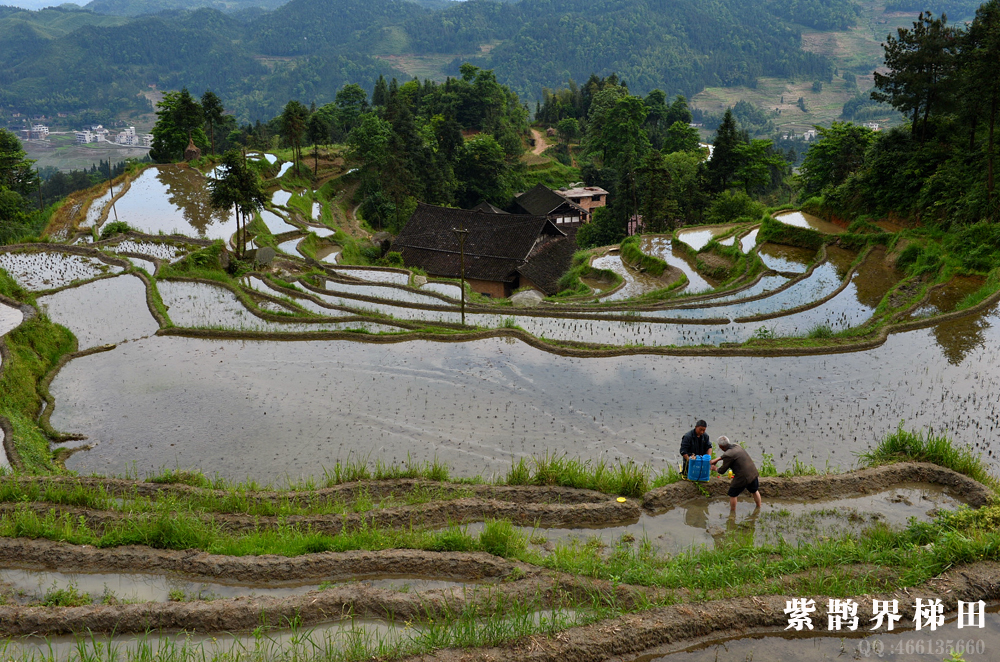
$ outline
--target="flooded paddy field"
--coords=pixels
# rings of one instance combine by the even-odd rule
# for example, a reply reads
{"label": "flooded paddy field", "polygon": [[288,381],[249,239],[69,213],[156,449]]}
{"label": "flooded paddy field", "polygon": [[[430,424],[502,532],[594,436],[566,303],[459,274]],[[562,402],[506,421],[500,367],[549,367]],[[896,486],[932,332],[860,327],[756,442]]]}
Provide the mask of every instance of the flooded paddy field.
{"label": "flooded paddy field", "polygon": [[153,335],[160,328],[147,307],[145,285],[140,278],[127,274],[113,278],[103,279],[39,298],[39,306],[53,321],[70,329],[77,338],[81,350],[100,345],[138,339]]}
{"label": "flooded paddy field", "polygon": [[778,221],[787,225],[807,229],[811,229],[826,234],[841,234],[847,231],[846,229],[808,213],[797,211],[777,214],[774,218]]}
{"label": "flooded paddy field", "polygon": [[807,463],[848,468],[862,450],[905,420],[908,426],[932,428],[968,441],[995,468],[993,431],[1000,422],[997,377],[1000,373],[1000,326],[995,310],[929,328],[891,335],[883,346],[866,352],[811,357],[646,357],[578,358],[553,355],[512,340],[492,339],[461,343],[410,342],[385,346],[343,341],[276,343],[153,337],[70,362],[50,387],[57,404],[51,421],[58,430],[86,434],[96,448],[73,456],[66,466],[85,473],[122,474],[134,462],[140,471],[156,471],[163,467],[196,467],[236,479],[252,476],[263,480],[322,475],[322,467],[350,457],[379,457],[387,461],[447,459],[459,476],[506,471],[515,457],[550,452],[588,459],[633,459],[663,469],[676,462],[679,437],[699,417],[707,418],[711,436],[725,434],[747,445],[753,454],[772,453],[780,469],[796,458]]}
{"label": "flooded paddy field", "polygon": [[124,221],[131,227],[148,234],[176,233],[205,238],[227,240],[236,230],[235,218],[231,210],[212,210],[205,177],[195,170],[181,165],[166,165],[146,169],[133,181],[128,189],[115,204],[119,221]]}
{"label": "flooded paddy field", "polygon": [[0,266],[23,287],[30,290],[44,290],[62,287],[77,281],[89,280],[103,275],[122,271],[122,267],[108,264],[95,257],[61,253],[56,251],[31,251],[27,252],[0,252]]}
{"label": "flooded paddy field", "polygon": [[[647,541],[661,554],[675,555],[702,546],[713,547],[726,544],[727,536],[735,532],[751,536],[755,545],[788,543],[794,545],[814,542],[849,532],[857,534],[875,525],[887,525],[897,528],[904,527],[911,518],[928,522],[938,510],[956,508],[962,501],[942,487],[928,484],[904,484],[890,490],[843,498],[825,498],[820,494],[810,500],[773,498],[769,493],[760,511],[755,513],[753,503],[745,494],[735,515],[731,514],[728,499],[702,497],[686,500],[663,512],[651,513],[644,510],[636,522],[618,526],[565,528],[519,527],[533,547],[543,552],[561,544],[593,544],[596,539],[602,546],[611,547],[624,537],[640,542]],[[483,524],[470,524],[467,529],[475,535],[483,528]]]}

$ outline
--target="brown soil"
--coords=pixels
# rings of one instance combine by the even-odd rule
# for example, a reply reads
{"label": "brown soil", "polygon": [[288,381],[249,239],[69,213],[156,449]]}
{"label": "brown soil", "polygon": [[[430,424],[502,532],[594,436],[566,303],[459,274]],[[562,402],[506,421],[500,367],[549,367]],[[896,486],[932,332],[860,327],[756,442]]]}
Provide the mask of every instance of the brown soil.
{"label": "brown soil", "polygon": [[[899,483],[914,482],[930,483],[948,487],[955,496],[976,507],[986,505],[992,499],[992,493],[987,487],[964,475],[931,463],[903,462],[848,473],[812,476],[784,477],[760,477],[760,491],[762,498],[803,499],[827,499],[831,497],[860,495],[884,491]],[[670,509],[683,501],[703,495],[699,488],[704,488],[713,496],[724,496],[728,490],[729,480],[713,480],[707,483],[695,483],[683,481],[652,490],[643,496],[643,507],[654,512]]]}
{"label": "brown soil", "polygon": [[[727,636],[772,633],[787,626],[786,601],[799,595],[754,597],[670,606],[599,622],[592,625],[570,629],[550,638],[530,637],[504,646],[469,650],[447,649],[430,655],[406,658],[412,662],[434,660],[438,662],[497,662],[501,661],[534,662],[617,662],[631,659],[640,654],[663,655],[688,646],[700,639]],[[951,571],[908,592],[900,591],[891,594],[864,596],[865,605],[871,599],[898,599],[903,620],[912,619],[914,595],[926,599],[941,598],[947,614],[956,611],[957,601],[991,601],[1000,598],[1000,565],[992,562],[982,562]],[[826,622],[827,596],[811,596],[816,602],[816,611],[812,616],[814,623]]]}
{"label": "brown soil", "polygon": [[[261,528],[291,525],[330,535],[367,526],[382,528],[439,527],[503,518],[520,525],[551,527],[581,527],[634,523],[640,515],[638,502],[619,503],[609,497],[607,501],[597,504],[590,503],[569,505],[512,503],[486,499],[468,498],[375,510],[361,513],[349,513],[332,515],[254,516],[223,513],[204,514],[203,519],[212,520],[229,531],[251,531]],[[42,515],[51,511],[85,521],[91,528],[101,528],[126,521],[138,521],[148,516],[140,513],[97,510],[60,505],[44,502],[33,502],[25,504],[0,503],[0,514],[28,509]]]}

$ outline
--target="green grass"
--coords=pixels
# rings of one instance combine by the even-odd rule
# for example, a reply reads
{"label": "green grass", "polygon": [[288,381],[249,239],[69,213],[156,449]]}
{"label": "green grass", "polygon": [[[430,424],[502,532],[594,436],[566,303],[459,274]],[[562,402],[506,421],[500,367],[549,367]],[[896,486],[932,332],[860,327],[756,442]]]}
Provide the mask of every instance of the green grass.
{"label": "green grass", "polygon": [[[39,383],[55,366],[62,356],[76,349],[76,340],[67,329],[53,323],[44,315],[38,315],[25,321],[4,337],[10,354],[10,361],[5,363],[0,381],[0,414],[10,420],[16,449],[29,472],[49,473],[54,470],[48,438],[37,424],[37,417],[42,401],[38,391]],[[33,303],[33,296],[18,286],[4,271],[0,269],[0,292],[12,298]]]}
{"label": "green grass", "polygon": [[1000,482],[990,474],[987,466],[973,449],[966,445],[958,445],[945,435],[904,430],[902,421],[895,431],[887,435],[875,447],[859,454],[859,465],[863,467],[872,467],[902,461],[915,461],[928,462],[951,469],[959,473],[966,475],[1000,493]]}
{"label": "green grass", "polygon": [[609,464],[603,460],[584,460],[570,458],[565,455],[546,455],[529,459],[522,458],[512,464],[511,469],[498,482],[509,485],[547,485],[590,489],[613,495],[639,498],[659,481],[657,485],[671,483],[669,469],[666,478],[654,477],[649,465],[639,465],[631,461]]}
{"label": "green grass", "polygon": [[620,245],[620,252],[622,259],[634,267],[644,271],[655,277],[659,277],[667,270],[668,266],[666,262],[660,258],[643,253],[639,247],[640,240],[639,236],[632,236],[623,240]]}

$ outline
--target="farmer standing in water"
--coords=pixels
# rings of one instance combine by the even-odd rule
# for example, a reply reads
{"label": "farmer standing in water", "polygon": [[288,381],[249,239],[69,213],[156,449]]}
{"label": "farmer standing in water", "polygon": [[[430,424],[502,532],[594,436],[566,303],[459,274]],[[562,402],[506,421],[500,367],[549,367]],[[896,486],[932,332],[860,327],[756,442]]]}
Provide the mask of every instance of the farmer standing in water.
{"label": "farmer standing in water", "polygon": [[714,470],[716,463],[722,464],[717,470],[721,475],[731,468],[734,476],[728,491],[730,499],[731,512],[735,513],[738,496],[745,490],[753,496],[756,505],[756,509],[760,509],[762,501],[759,492],[759,473],[754,463],[745,450],[734,444],[725,436],[720,436],[717,441],[720,449],[724,452],[719,458],[713,459],[710,464]]}

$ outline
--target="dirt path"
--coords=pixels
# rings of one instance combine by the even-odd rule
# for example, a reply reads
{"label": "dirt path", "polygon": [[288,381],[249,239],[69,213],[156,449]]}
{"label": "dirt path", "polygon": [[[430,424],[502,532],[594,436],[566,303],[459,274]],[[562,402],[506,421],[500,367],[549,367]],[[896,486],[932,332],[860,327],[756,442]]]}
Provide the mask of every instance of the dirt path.
{"label": "dirt path", "polygon": [[547,143],[543,133],[536,129],[531,129],[532,136],[535,140],[535,145],[531,152],[536,155],[541,155],[549,146]]}

